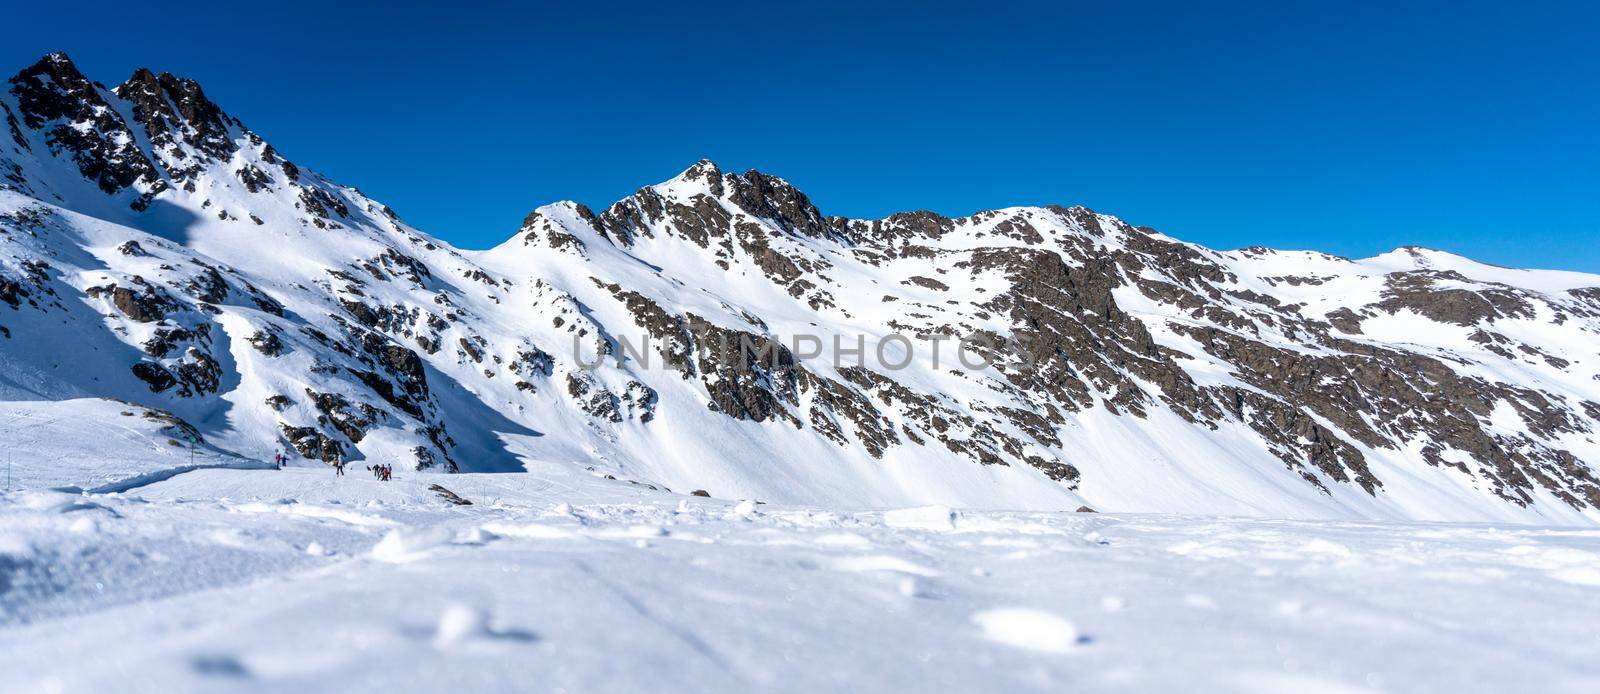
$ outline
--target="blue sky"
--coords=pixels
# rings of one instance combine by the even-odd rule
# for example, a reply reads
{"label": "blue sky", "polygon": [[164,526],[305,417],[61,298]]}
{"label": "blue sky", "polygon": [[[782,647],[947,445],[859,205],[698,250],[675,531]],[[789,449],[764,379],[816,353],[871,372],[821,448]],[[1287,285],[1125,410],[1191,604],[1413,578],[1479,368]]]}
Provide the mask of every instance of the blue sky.
{"label": "blue sky", "polygon": [[0,32],[0,60],[9,74],[52,50],[67,50],[90,77],[114,84],[142,65],[199,79],[213,98],[295,160],[388,202],[411,223],[460,245],[485,248],[510,236],[528,210],[546,202],[573,198],[597,208],[707,157],[730,169],[756,168],[791,179],[827,213],[870,218],[909,208],[956,214],[1016,204],[1081,204],[1215,248],[1263,245],[1367,256],[1409,243],[1443,248],[1493,263],[1600,271],[1600,12],[1588,3],[1444,3],[1186,3],[1136,2],[809,4],[804,8],[754,2],[681,8],[664,3],[554,6],[252,3],[14,3]]}

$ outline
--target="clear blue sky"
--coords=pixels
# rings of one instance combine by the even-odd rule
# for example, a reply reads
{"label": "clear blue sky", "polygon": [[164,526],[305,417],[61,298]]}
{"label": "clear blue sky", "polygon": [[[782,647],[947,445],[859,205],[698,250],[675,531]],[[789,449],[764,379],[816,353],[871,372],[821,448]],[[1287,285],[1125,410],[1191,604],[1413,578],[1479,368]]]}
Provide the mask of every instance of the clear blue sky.
{"label": "clear blue sky", "polygon": [[1366,256],[1415,242],[1497,263],[1600,271],[1600,13],[1591,3],[1465,2],[1194,3],[1124,2],[836,4],[741,2],[713,8],[568,2],[549,7],[312,3],[12,3],[0,32],[0,60],[10,74],[49,50],[67,50],[91,77],[114,85],[140,65],[197,78],[218,102],[297,161],[388,202],[408,220],[461,246],[486,248],[510,236],[528,210],[547,202],[572,198],[597,208],[707,157],[730,169],[756,168],[784,176],[806,191],[825,213],[872,217],[910,208],[957,214],[1015,204],[1081,204],[1217,248],[1264,245]]}

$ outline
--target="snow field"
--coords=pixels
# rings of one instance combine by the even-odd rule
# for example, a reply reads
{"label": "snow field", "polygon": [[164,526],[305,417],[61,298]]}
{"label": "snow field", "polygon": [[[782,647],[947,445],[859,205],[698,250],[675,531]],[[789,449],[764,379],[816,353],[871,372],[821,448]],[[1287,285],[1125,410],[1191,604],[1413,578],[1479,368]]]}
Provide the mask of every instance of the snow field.
{"label": "snow field", "polygon": [[[1531,687],[1546,691],[1581,691],[1600,684],[1600,639],[1593,630],[1600,530],[1472,524],[1283,521],[1166,515],[997,512],[928,507],[853,510],[688,498],[555,468],[549,473],[400,477],[390,483],[308,469],[277,471],[198,470],[119,494],[86,496],[45,491],[13,492],[0,507],[0,691],[336,690],[406,692],[468,687],[476,691],[558,690],[789,691],[933,690],[1468,691]],[[426,488],[438,480],[475,504],[451,505]]]}

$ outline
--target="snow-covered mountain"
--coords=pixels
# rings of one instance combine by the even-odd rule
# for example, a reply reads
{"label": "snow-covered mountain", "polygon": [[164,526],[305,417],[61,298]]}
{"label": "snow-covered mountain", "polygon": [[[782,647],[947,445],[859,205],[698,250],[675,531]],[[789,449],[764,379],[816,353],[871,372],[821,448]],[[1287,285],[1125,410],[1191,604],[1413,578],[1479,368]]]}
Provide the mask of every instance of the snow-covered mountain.
{"label": "snow-covered mountain", "polygon": [[917,211],[870,221],[827,216],[786,180],[758,172],[729,173],[704,160],[599,212],[569,201],[536,208],[507,242],[487,251],[462,251],[407,224],[385,205],[297,165],[208,99],[196,82],[143,69],[110,89],[83,76],[64,54],[52,54],[8,80],[0,103],[0,397],[4,411],[57,412],[118,428],[118,406],[46,407],[17,401],[120,399],[182,420],[218,455],[263,460],[285,445],[308,465],[341,457],[436,471],[519,471],[527,461],[567,463],[628,482],[725,497],[839,505],[927,503],[1048,510],[1094,509],[1313,517],[1600,522],[1600,275],[1498,268],[1434,250],[1406,248],[1366,260],[1257,248],[1218,253],[1082,207],[1016,207],[953,218]]}

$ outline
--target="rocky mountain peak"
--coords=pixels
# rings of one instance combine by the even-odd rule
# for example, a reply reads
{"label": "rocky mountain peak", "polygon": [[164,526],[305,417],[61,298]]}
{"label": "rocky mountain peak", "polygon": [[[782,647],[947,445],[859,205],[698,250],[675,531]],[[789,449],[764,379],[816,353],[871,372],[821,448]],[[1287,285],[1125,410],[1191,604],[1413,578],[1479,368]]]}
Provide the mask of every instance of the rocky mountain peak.
{"label": "rocky mountain peak", "polygon": [[85,78],[64,54],[50,54],[9,80],[7,93],[0,95],[0,107],[11,135],[11,143],[0,141],[0,173],[7,187],[74,204],[75,209],[99,208],[103,202],[78,193],[74,172],[137,213],[148,211],[159,198],[192,215],[265,226],[273,216],[325,230],[344,228],[351,215],[364,214],[394,222],[393,213],[353,189],[346,189],[305,173],[212,100],[196,80],[140,67],[113,90]]}
{"label": "rocky mountain peak", "polygon": [[709,159],[701,159],[686,169],[673,179],[688,182],[700,182],[713,187],[720,187],[723,173],[719,166]]}
{"label": "rocky mountain peak", "polygon": [[[119,113],[107,101],[99,86],[87,79],[65,53],[51,53],[9,80],[9,94],[15,99],[21,122],[30,129],[42,132],[44,143],[50,150],[73,161],[83,175],[108,194],[118,192],[143,182],[147,193],[162,187],[158,171],[146,155],[137,146],[131,132]],[[13,137],[20,147],[32,149],[19,129],[13,129]]]}
{"label": "rocky mountain peak", "polygon": [[776,222],[785,231],[811,237],[820,237],[828,235],[827,221],[805,194],[785,179],[753,169],[740,173],[727,173],[712,160],[702,159],[668,181],[650,189],[691,202],[696,195],[707,194],[712,198],[723,199],[752,216]]}
{"label": "rocky mountain peak", "polygon": [[150,134],[153,142],[171,136],[175,131],[185,142],[198,151],[217,159],[227,157],[235,149],[229,135],[229,126],[237,123],[209,99],[196,81],[164,72],[158,75],[145,68],[140,68],[125,82],[114,90],[118,96],[133,103],[135,116]]}
{"label": "rocky mountain peak", "polygon": [[830,237],[830,229],[823,215],[804,193],[784,179],[752,169],[740,174],[726,176],[729,200],[740,208],[757,217],[773,221],[785,232],[813,238]]}
{"label": "rocky mountain peak", "polygon": [[32,65],[22,69],[8,81],[14,85],[32,82],[40,86],[48,86],[45,79],[57,86],[60,91],[71,93],[85,93],[93,87],[92,83],[81,73],[75,64],[65,52],[56,52],[45,55]]}

